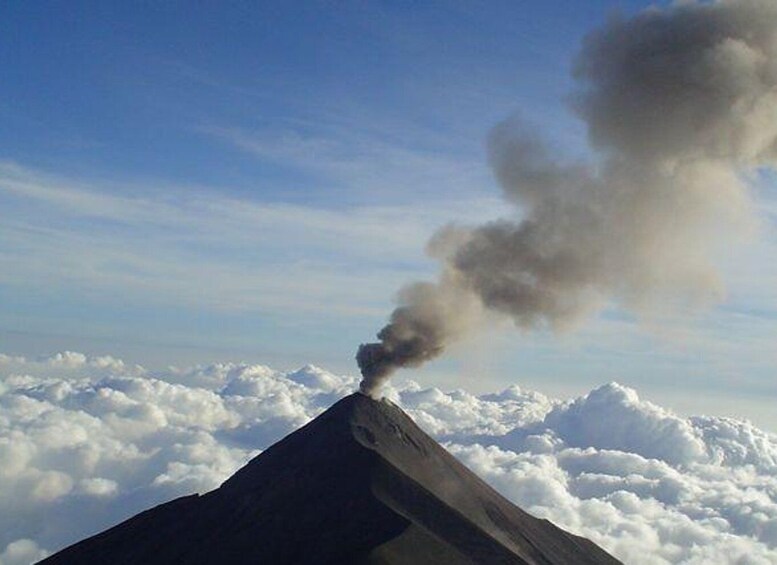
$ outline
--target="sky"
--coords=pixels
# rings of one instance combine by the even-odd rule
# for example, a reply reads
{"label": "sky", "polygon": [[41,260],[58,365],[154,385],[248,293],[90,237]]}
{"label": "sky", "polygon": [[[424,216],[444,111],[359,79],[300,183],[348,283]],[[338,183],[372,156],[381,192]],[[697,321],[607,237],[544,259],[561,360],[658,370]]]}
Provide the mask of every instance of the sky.
{"label": "sky", "polygon": [[[584,127],[569,108],[570,66],[584,36],[614,13],[634,14],[648,3],[603,1],[522,2],[358,3],[243,3],[163,4],[6,2],[0,9],[0,353],[35,358],[70,350],[96,356],[110,354],[150,368],[239,360],[289,369],[311,362],[341,373],[356,374],[353,357],[359,343],[371,340],[392,309],[397,288],[411,280],[434,277],[435,265],[424,253],[427,239],[449,222],[477,223],[508,214],[487,161],[485,141],[493,125],[516,112],[540,127],[558,152],[578,157],[589,151]],[[728,292],[722,304],[693,316],[641,322],[615,304],[571,334],[527,333],[500,326],[463,343],[440,360],[406,375],[428,386],[484,392],[517,384],[564,398],[615,380],[680,413],[744,416],[776,432],[777,368],[777,195],[773,174],[764,170],[752,183],[761,224],[746,245],[722,249],[717,259]]]}

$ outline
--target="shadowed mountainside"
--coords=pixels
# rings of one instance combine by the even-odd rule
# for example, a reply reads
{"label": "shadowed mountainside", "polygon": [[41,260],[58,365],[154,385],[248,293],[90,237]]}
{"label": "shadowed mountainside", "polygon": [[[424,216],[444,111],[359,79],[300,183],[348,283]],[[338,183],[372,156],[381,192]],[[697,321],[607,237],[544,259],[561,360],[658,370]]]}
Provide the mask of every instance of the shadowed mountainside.
{"label": "shadowed mountainside", "polygon": [[535,519],[502,497],[421,430],[402,410],[387,401],[378,401],[358,393],[342,399],[317,418],[260,454],[215,490],[206,494],[182,497],[139,514],[113,528],[75,544],[40,562],[50,565],[85,563],[131,564],[208,563],[340,564],[345,563],[393,564],[525,563],[532,564],[614,564],[619,562],[589,540],[569,534],[545,520]]}

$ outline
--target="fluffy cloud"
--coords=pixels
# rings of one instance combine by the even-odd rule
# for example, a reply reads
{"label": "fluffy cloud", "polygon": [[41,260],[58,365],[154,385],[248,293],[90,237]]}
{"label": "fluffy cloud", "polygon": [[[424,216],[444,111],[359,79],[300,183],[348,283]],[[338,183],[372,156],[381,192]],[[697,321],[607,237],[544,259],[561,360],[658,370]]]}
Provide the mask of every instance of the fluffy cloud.
{"label": "fluffy cloud", "polygon": [[[566,403],[514,387],[497,394],[475,396],[463,391],[444,392],[405,382],[388,389],[386,394],[459,458],[509,498],[531,512],[594,540],[628,563],[777,563],[777,438],[743,421],[708,417],[683,418],[639,398],[636,392],[613,382]],[[286,373],[262,365],[220,364],[154,373],[110,357],[92,357],[68,352],[37,360],[0,355],[0,565],[29,563],[155,504],[186,493],[212,489],[257,453],[358,387],[356,377],[335,375],[311,365]]]}

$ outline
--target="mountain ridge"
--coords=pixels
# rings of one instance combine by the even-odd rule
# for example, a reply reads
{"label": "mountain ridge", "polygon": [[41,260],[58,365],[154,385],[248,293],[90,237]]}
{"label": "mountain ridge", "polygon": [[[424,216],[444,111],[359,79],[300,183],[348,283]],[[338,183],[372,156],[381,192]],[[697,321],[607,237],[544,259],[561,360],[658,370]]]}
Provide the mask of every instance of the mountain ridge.
{"label": "mountain ridge", "polygon": [[217,560],[221,563],[573,563],[620,563],[592,542],[559,529],[546,520],[535,519],[502,497],[426,434],[402,410],[386,400],[377,401],[357,392],[333,404],[327,411],[264,451],[212,492],[183,497],[150,509],[104,532],[70,546],[41,562],[51,565],[74,563],[205,563]]}

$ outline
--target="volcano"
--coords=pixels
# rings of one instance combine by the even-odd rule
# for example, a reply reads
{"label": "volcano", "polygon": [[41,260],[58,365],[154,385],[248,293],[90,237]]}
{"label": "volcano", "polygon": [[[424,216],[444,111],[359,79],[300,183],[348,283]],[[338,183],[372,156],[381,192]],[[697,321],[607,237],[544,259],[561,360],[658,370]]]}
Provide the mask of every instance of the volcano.
{"label": "volcano", "polygon": [[592,542],[527,514],[492,489],[419,428],[410,417],[392,403],[356,393],[342,399],[318,417],[261,453],[211,493],[183,497],[147,510],[110,529],[75,544],[40,562],[49,565],[80,564],[244,564],[416,564],[421,565],[479,563],[551,564],[610,564],[621,563]]}

